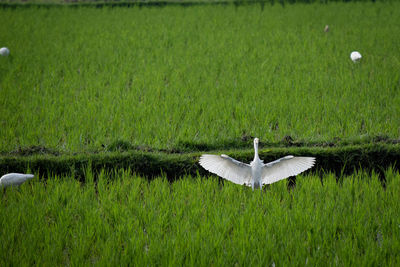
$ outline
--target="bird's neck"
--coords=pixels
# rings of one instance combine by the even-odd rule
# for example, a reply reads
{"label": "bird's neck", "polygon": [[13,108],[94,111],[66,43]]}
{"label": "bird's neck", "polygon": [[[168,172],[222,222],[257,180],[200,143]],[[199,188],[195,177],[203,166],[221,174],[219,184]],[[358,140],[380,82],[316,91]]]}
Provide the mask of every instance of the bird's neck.
{"label": "bird's neck", "polygon": [[255,153],[254,158],[254,160],[259,160],[258,149],[258,144],[255,143],[254,146]]}

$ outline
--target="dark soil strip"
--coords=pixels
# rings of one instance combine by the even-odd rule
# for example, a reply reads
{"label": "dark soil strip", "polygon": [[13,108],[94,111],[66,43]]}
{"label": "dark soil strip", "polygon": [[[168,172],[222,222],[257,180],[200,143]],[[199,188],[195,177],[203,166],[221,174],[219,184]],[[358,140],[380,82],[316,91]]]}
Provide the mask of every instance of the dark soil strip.
{"label": "dark soil strip", "polygon": [[[0,3],[0,8],[15,8],[17,7],[30,8],[34,7],[39,8],[66,7],[70,7],[74,8],[79,7],[107,8],[126,7],[140,7],[138,8],[147,7],[158,7],[160,8],[168,6],[175,6],[188,7],[206,5],[224,5],[222,6],[231,5],[240,6],[257,4],[263,7],[266,4],[274,5],[275,1],[271,0],[271,1],[256,0],[248,1],[238,1],[232,0],[234,1],[142,1],[120,2],[76,2],[54,3]],[[283,4],[286,2],[284,1],[278,1],[275,3]]]}
{"label": "dark soil strip", "polygon": [[[187,7],[203,5],[234,5],[235,7],[258,4],[263,10],[265,5],[271,5],[278,4],[284,6],[287,4],[304,3],[308,4],[313,3],[317,3],[326,4],[330,2],[341,2],[337,0],[224,0],[214,1],[210,0],[190,1],[169,0],[160,1],[156,0],[150,1],[141,0],[137,1],[88,1],[66,0],[62,3],[54,1],[55,2],[39,3],[30,3],[29,1],[19,0],[21,1],[9,2],[0,2],[0,8],[11,8],[22,7],[26,8],[37,7],[43,8],[60,7],[89,7],[100,8],[109,7],[113,8],[118,7],[155,7],[176,6]],[[376,2],[376,0],[342,0],[342,2]]]}

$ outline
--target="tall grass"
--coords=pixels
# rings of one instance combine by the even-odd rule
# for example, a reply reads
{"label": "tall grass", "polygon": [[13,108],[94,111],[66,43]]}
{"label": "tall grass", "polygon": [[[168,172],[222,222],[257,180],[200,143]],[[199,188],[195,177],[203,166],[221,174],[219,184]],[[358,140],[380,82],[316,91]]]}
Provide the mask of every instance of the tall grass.
{"label": "tall grass", "polygon": [[296,187],[288,191],[285,180],[274,184],[264,191],[256,191],[229,183],[219,183],[215,178],[187,177],[171,184],[161,177],[150,182],[125,171],[117,171],[111,174],[102,173],[96,186],[90,171],[86,173],[88,183],[82,184],[72,178],[59,179],[55,176],[45,181],[33,180],[17,189],[9,188],[0,191],[0,265],[59,265],[63,264],[80,265],[94,264],[103,265],[215,265],[337,265],[341,266],[370,265],[397,266],[400,262],[400,216],[399,173],[388,169],[386,188],[382,187],[376,176],[360,172],[336,182],[336,177],[327,173],[322,179],[316,176],[298,176]]}
{"label": "tall grass", "polygon": [[[257,136],[266,141],[278,141],[288,134],[297,140],[326,140],[336,138],[357,138],[367,135],[387,135],[394,138],[399,138],[400,112],[399,75],[400,11],[399,2],[391,3],[339,3],[324,5],[266,5],[263,11],[257,6],[215,6],[148,8],[21,8],[0,10],[0,46],[10,47],[12,57],[0,58],[0,151],[10,151],[22,146],[38,145],[68,151],[84,151],[108,146],[116,140],[125,140],[134,145],[146,145],[157,148],[170,148],[181,142],[200,142],[213,144],[247,135]],[[363,57],[361,64],[353,64],[348,55],[354,50],[360,51]],[[330,24],[330,33],[323,32],[325,24]]]}

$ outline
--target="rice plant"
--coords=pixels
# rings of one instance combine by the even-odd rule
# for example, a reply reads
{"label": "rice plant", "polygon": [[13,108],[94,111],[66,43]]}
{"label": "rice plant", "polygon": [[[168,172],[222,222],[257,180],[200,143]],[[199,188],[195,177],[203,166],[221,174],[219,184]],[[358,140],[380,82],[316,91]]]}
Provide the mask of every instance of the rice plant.
{"label": "rice plant", "polygon": [[390,168],[386,173],[386,187],[383,187],[377,176],[360,171],[337,182],[333,174],[298,176],[296,188],[288,189],[286,181],[281,181],[261,190],[256,191],[227,182],[222,182],[213,177],[185,177],[171,184],[163,176],[150,181],[123,170],[95,175],[88,170],[86,174],[87,183],[83,184],[71,177],[41,177],[17,188],[2,189],[0,193],[0,265],[85,265],[89,264],[102,265],[237,265],[375,265],[394,266],[399,264],[400,234],[399,199],[400,174]]}
{"label": "rice plant", "polygon": [[[258,136],[262,141],[276,142],[288,135],[297,140],[361,139],[367,136],[383,135],[392,138],[399,138],[400,111],[399,76],[400,63],[398,49],[400,27],[398,2],[384,3],[347,3],[279,5],[266,5],[263,10],[257,5],[235,7],[234,5],[154,8],[111,8],[69,7],[0,9],[0,44],[11,49],[10,57],[0,59],[0,151],[10,152],[20,147],[39,146],[62,151],[78,152],[105,149],[117,141],[121,140],[135,146],[144,145],[154,148],[170,148],[186,142],[212,144],[237,140],[244,136]],[[358,50],[364,55],[359,65],[349,59],[350,51]],[[328,34],[323,31],[326,24],[331,25]]]}

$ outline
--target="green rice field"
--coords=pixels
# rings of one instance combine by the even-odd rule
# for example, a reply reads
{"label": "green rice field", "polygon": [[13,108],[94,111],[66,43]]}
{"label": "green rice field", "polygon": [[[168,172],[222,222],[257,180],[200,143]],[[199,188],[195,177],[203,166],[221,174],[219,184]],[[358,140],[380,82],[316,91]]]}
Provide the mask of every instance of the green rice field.
{"label": "green rice field", "polygon": [[[0,9],[0,45],[10,47],[11,56],[0,59],[0,151],[7,152],[23,147],[38,146],[50,148],[62,152],[99,151],[120,140],[136,145],[167,149],[176,147],[183,143],[215,144],[237,140],[244,136],[256,136],[266,142],[277,142],[286,136],[305,142],[345,139],[357,140],[366,136],[384,135],[398,140],[400,134],[400,73],[400,33],[400,3],[347,3],[279,5],[266,5],[262,11],[259,5],[241,6],[212,6],[148,8],[71,8],[65,7]],[[364,56],[360,64],[354,64],[348,56],[356,49]],[[327,23],[331,30],[325,34],[324,28]]]}
{"label": "green rice field", "polygon": [[221,184],[215,179],[206,179],[199,177],[185,177],[171,184],[164,178],[156,178],[150,182],[127,171],[117,171],[111,174],[102,173],[95,188],[91,172],[87,172],[87,184],[81,184],[72,177],[52,177],[45,182],[36,179],[17,188],[8,188],[0,193],[0,266],[22,266],[31,265],[50,266],[59,265],[147,265],[244,266],[320,265],[337,266],[397,266],[400,262],[400,218],[398,213],[400,209],[400,174],[389,169],[386,175],[388,181],[384,189],[376,177],[361,172],[345,177],[337,184],[333,175],[313,176],[298,176],[296,188],[288,190],[283,180],[262,191],[227,183]]}
{"label": "green rice field", "polygon": [[[0,56],[0,175],[11,172],[35,173],[35,178],[18,187],[0,188],[0,266],[286,266],[400,266],[400,258],[400,1],[390,1],[313,4],[259,4],[207,4],[188,6],[173,4],[160,7],[104,5],[100,7],[76,4],[46,6],[41,0],[31,2],[39,5],[8,5],[0,1],[0,47],[9,47],[11,54],[7,57]],[[294,185],[286,180],[256,190],[224,181],[206,172],[197,162],[201,153],[224,153],[247,163],[253,158],[252,137],[260,137],[260,157],[268,162],[289,154],[316,157],[316,165],[310,170],[297,176]],[[361,62],[353,63],[349,58],[352,50],[362,53]]]}

